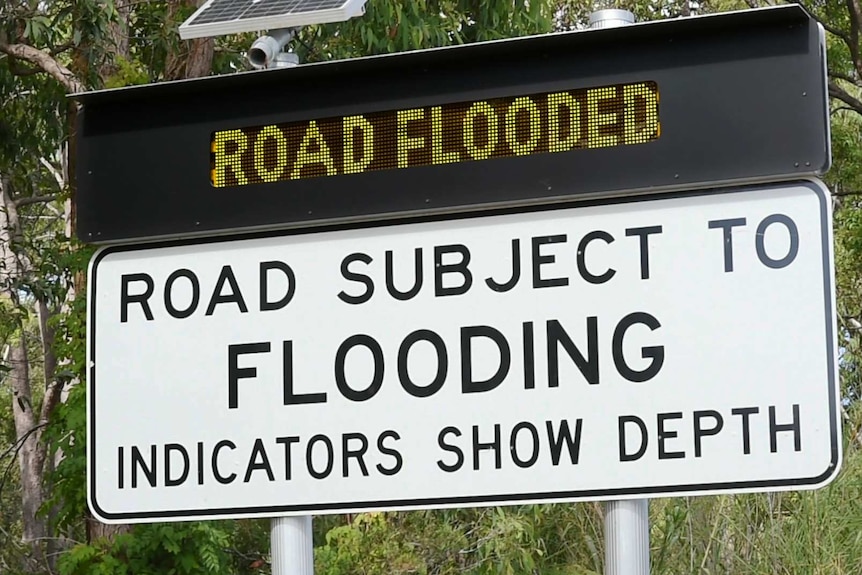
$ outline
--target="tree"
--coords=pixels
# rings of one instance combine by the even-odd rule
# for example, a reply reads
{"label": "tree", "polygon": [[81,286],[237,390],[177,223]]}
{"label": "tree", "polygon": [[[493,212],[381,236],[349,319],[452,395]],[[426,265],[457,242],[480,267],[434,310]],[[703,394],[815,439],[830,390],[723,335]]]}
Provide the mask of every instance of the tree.
{"label": "tree", "polygon": [[[136,45],[129,40],[130,34],[156,34],[155,20],[144,20],[145,26],[138,27],[129,2],[95,1],[9,2],[0,11],[0,88],[3,93],[0,154],[0,291],[4,299],[4,358],[12,391],[12,410],[16,434],[9,454],[18,460],[21,501],[22,539],[30,545],[30,569],[43,562],[50,567],[53,537],[48,537],[51,510],[45,510],[47,482],[56,461],[45,435],[68,382],[83,377],[83,332],[65,329],[83,325],[82,309],[74,295],[85,291],[82,260],[72,257],[79,247],[74,240],[75,145],[74,130],[79,106],[64,96],[94,87],[126,83],[135,70],[129,64]],[[209,74],[213,52],[211,39],[181,43],[177,40],[164,65],[171,79]],[[155,6],[161,22],[171,22],[194,9],[194,4],[177,0]],[[54,446],[83,446],[83,430],[54,430]],[[36,315],[38,346],[31,348],[32,330],[27,330],[27,317]],[[33,361],[41,356],[41,377],[34,376]],[[104,533],[101,525],[93,522],[93,537]],[[74,465],[74,460],[60,460],[60,465]],[[66,455],[84,455],[73,448]],[[77,368],[57,370],[61,364]],[[66,356],[56,355],[59,348]]]}

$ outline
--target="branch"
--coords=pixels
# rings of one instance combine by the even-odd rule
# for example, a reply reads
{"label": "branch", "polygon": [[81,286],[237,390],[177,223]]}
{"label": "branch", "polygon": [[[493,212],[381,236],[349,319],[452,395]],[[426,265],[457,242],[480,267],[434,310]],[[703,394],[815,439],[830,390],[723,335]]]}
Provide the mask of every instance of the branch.
{"label": "branch", "polygon": [[18,199],[15,202],[16,207],[19,207],[37,203],[49,202],[57,199],[59,195],[55,194],[49,194],[38,196],[26,197]]}
{"label": "branch", "polygon": [[852,50],[853,41],[851,40],[849,35],[845,31],[830,24],[815,16],[814,19],[818,21],[823,28],[825,30],[834,36],[841,39],[847,46],[849,48]]}
{"label": "branch", "polygon": [[848,47],[850,51],[852,62],[859,75],[862,76],[862,62],[860,62],[859,44],[860,22],[862,19],[862,10],[860,7],[859,0],[846,0],[847,7],[850,14],[850,30]]}
{"label": "branch", "polygon": [[40,429],[40,428],[45,427],[48,423],[41,423],[34,426],[18,438],[16,440],[9,448],[0,455],[0,462],[3,459],[13,451],[17,451],[22,443],[33,433]]}
{"label": "branch", "polygon": [[852,50],[851,45],[852,42],[849,34],[842,30],[827,22],[816,14],[808,3],[804,3],[803,6],[827,32],[839,38]]}
{"label": "branch", "polygon": [[851,84],[856,85],[858,80],[850,75],[839,72],[833,71],[829,71],[829,76],[833,78],[847,82]]}
{"label": "branch", "polygon": [[64,86],[69,93],[77,93],[85,91],[85,86],[70,70],[61,64],[47,53],[28,45],[22,44],[10,44],[0,43],[0,51],[14,57],[28,62],[37,66],[50,75]]}
{"label": "branch", "polygon": [[836,98],[852,108],[856,112],[862,115],[862,101],[854,97],[847,92],[836,83],[830,80],[828,84],[829,92],[829,96]]}
{"label": "branch", "polygon": [[21,77],[34,75],[44,72],[40,69],[35,67],[28,67],[20,65],[15,58],[9,58],[9,68],[13,75]]}
{"label": "branch", "polygon": [[50,383],[45,392],[40,415],[40,424],[48,425],[51,414],[60,401],[62,393],[68,378],[62,377],[57,377]]}
{"label": "branch", "polygon": [[[27,438],[41,427],[41,425],[33,427],[20,437],[13,446],[14,448],[14,453],[0,478],[0,497],[2,497],[2,491],[3,489],[10,470],[18,458],[18,454],[25,444]],[[9,453],[10,449],[5,453]]]}
{"label": "branch", "polygon": [[62,174],[44,157],[40,157],[40,163],[51,173],[55,180],[58,186],[61,191],[65,188],[65,183]]}
{"label": "branch", "polygon": [[49,52],[51,56],[55,56],[62,53],[67,51],[75,47],[74,43],[69,42],[52,48]]}

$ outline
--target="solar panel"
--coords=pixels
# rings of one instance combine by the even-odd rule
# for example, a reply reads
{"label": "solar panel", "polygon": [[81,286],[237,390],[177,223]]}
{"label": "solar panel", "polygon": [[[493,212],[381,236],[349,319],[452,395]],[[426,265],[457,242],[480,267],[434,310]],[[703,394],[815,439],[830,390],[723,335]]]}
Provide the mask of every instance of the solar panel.
{"label": "solar panel", "polygon": [[219,35],[344,21],[363,14],[366,0],[208,0],[198,10],[179,27],[180,37],[184,39]]}

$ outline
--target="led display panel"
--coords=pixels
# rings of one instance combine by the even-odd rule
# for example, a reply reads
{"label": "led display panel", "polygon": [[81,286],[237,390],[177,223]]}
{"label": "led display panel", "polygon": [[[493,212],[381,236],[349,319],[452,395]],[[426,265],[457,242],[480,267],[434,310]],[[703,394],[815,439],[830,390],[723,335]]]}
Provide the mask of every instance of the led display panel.
{"label": "led display panel", "polygon": [[658,86],[651,81],[575,90],[337,117],[213,132],[211,181],[214,187],[242,186],[257,183],[363,173],[369,171],[445,164],[584,149],[641,144],[655,140],[660,135]]}

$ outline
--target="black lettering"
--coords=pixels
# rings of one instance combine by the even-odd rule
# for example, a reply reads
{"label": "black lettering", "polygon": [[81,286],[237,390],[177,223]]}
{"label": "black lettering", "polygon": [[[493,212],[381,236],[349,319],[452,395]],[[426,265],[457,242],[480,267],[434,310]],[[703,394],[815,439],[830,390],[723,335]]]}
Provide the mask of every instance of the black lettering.
{"label": "black lettering", "polygon": [[535,389],[535,360],[534,339],[533,322],[524,322],[522,326],[524,361],[523,370],[524,368],[524,379],[525,389]]}
{"label": "black lettering", "polygon": [[777,424],[776,419],[776,410],[775,406],[769,406],[770,449],[771,453],[777,453],[777,434],[780,432],[785,432],[789,431],[793,433],[794,441],[794,451],[798,452],[801,451],[801,424],[799,404],[792,404],[792,422],[785,424]]}
{"label": "black lettering", "polygon": [[[438,391],[445,382],[448,369],[448,358],[445,343],[439,335],[429,330],[417,330],[407,336],[399,348],[397,362],[399,380],[403,388],[411,395],[415,397],[429,397]],[[408,357],[410,348],[418,341],[426,341],[432,344],[435,350],[437,358],[437,371],[431,383],[425,386],[419,386],[411,379],[408,368]]]}
{"label": "black lettering", "polygon": [[419,292],[423,283],[422,260],[422,248],[416,248],[414,251],[414,284],[408,291],[404,292],[399,291],[394,284],[393,253],[390,249],[385,252],[385,274],[387,290],[392,297],[401,301],[406,301],[416,296]]}
{"label": "black lettering", "polygon": [[131,446],[131,478],[132,488],[137,488],[138,482],[138,468],[140,468],[151,487],[156,487],[157,483],[157,450],[156,445],[150,445],[150,465],[147,464],[137,446]]}
{"label": "black lettering", "polygon": [[294,394],[293,367],[293,357],[292,340],[283,341],[283,405],[290,405],[324,403],[327,401],[327,394],[323,392],[300,394]]}
{"label": "black lettering", "polygon": [[649,268],[649,234],[662,234],[662,226],[652,226],[626,229],[626,237],[639,236],[640,257],[641,279],[649,279],[650,275]]}
{"label": "black lettering", "polygon": [[[798,229],[794,221],[788,216],[781,214],[773,214],[764,219],[758,226],[755,238],[755,242],[757,255],[762,264],[773,269],[779,269],[787,266],[794,261],[798,253],[799,241]],[[790,243],[788,252],[784,257],[777,259],[773,259],[766,253],[765,249],[764,240],[767,228],[774,223],[781,223],[787,228],[789,235]]]}
{"label": "black lettering", "polygon": [[[382,385],[384,373],[384,362],[383,353],[379,343],[370,336],[362,334],[358,334],[350,337],[341,344],[337,350],[335,362],[335,377],[337,386],[342,395],[349,400],[358,402],[370,399],[378,392]],[[346,380],[345,367],[346,356],[351,348],[362,345],[371,351],[374,362],[374,373],[371,382],[365,390],[357,391],[350,387]]]}
{"label": "black lettering", "polygon": [[[473,278],[468,266],[471,260],[471,255],[469,249],[465,246],[461,244],[451,244],[453,245],[435,246],[434,250],[435,266],[435,294],[437,297],[454,295],[460,295],[466,293],[472,285]],[[461,275],[462,279],[461,285],[450,287],[443,287],[443,275],[456,273]],[[444,255],[454,253],[460,254],[461,257],[459,263],[447,264],[442,263]]]}
{"label": "black lettering", "polygon": [[735,408],[731,410],[732,415],[739,415],[742,419],[743,453],[747,455],[750,454],[750,434],[749,417],[750,415],[759,413],[759,408],[755,407],[750,407],[748,408]]}
{"label": "black lettering", "polygon": [[[190,461],[188,453],[182,445],[173,443],[164,444],[164,478],[166,487],[182,485],[188,477],[190,469]],[[181,455],[183,462],[182,470],[177,478],[171,478],[171,454],[176,451]]]}
{"label": "black lettering", "polygon": [[[216,305],[227,303],[235,302],[242,313],[248,313],[248,308],[243,298],[232,269],[230,265],[224,265],[218,278],[205,314],[209,316],[213,314]],[[225,283],[229,284],[230,293],[222,295],[222,291]]]}
{"label": "black lettering", "polygon": [[[343,456],[342,467],[343,477],[346,478],[349,476],[349,462],[351,458],[356,458],[363,476],[368,476],[369,474],[364,458],[369,446],[367,438],[362,433],[346,433],[342,435],[342,446]],[[358,449],[352,449],[350,446],[350,440],[357,440],[361,443]]]}
{"label": "black lettering", "polygon": [[733,218],[735,219],[717,220],[709,221],[708,224],[709,229],[723,229],[724,263],[724,272],[733,272],[732,228],[738,226],[742,226],[746,225],[746,218]]}
{"label": "black lettering", "polygon": [[662,326],[654,316],[644,312],[634,312],[622,318],[615,329],[612,341],[612,350],[615,366],[620,375],[629,381],[639,383],[647,381],[656,376],[662,367],[665,355],[663,346],[642,347],[641,352],[642,358],[651,360],[648,366],[640,371],[633,370],[626,361],[624,354],[623,340],[628,329],[635,324],[642,324],[654,331]]}
{"label": "black lettering", "polygon": [[[259,268],[259,280],[260,311],[270,311],[284,308],[293,298],[295,294],[296,284],[296,280],[294,272],[288,264],[280,261],[269,261],[265,262],[261,262]],[[269,301],[268,297],[269,293],[268,286],[269,270],[279,270],[284,274],[288,281],[287,293],[280,299],[273,302]]]}
{"label": "black lettering", "polygon": [[262,343],[242,344],[233,344],[228,346],[228,405],[229,409],[234,409],[238,408],[238,382],[240,379],[256,377],[257,371],[256,367],[238,368],[238,358],[240,354],[268,353],[270,350],[270,342],[260,342]]}
{"label": "black lettering", "polygon": [[598,339],[597,317],[591,316],[587,318],[588,359],[584,357],[557,320],[549,320],[546,327],[547,335],[548,379],[548,387],[559,387],[559,370],[558,343],[562,345],[568,355],[574,362],[577,367],[589,384],[599,384]]}
{"label": "black lettering", "polygon": [[494,424],[494,438],[492,442],[488,443],[482,443],[479,439],[479,427],[474,425],[472,429],[473,448],[472,452],[473,456],[473,470],[479,470],[479,455],[481,451],[488,450],[493,450],[495,459],[495,468],[500,469],[502,465],[501,442],[500,424]]}
{"label": "black lettering", "polygon": [[455,454],[457,461],[453,464],[445,464],[442,459],[437,461],[438,468],[446,472],[454,472],[459,470],[464,463],[464,455],[461,449],[455,445],[446,443],[445,439],[447,435],[453,435],[459,438],[462,434],[458,428],[449,426],[442,429],[438,435],[438,446],[443,450]]}
{"label": "black lettering", "polygon": [[232,441],[226,440],[219,441],[214,447],[211,458],[211,467],[213,475],[218,482],[222,484],[231,484],[237,477],[236,473],[231,473],[226,476],[221,476],[218,466],[218,456],[219,452],[222,448],[227,447],[232,450],[236,449],[236,445]]}
{"label": "black lettering", "polygon": [[[620,416],[618,419],[619,441],[619,454],[621,462],[638,460],[645,454],[648,446],[648,433],[645,423],[638,416]],[[628,423],[634,423],[639,428],[640,434],[640,446],[636,452],[631,454],[627,452],[626,432],[625,429]]]}
{"label": "black lettering", "polygon": [[387,455],[395,459],[394,467],[388,468],[379,463],[374,467],[382,474],[388,476],[394,475],[400,471],[403,465],[403,459],[401,455],[397,450],[384,445],[384,440],[390,438],[396,441],[400,439],[399,434],[393,430],[387,430],[379,435],[377,442],[377,447],[381,454]]}
{"label": "black lettering", "polygon": [[[122,324],[128,321],[128,307],[130,303],[139,303],[147,320],[152,321],[153,315],[148,300],[152,295],[154,291],[154,283],[152,277],[144,272],[139,274],[125,274],[121,276],[121,305],[120,320]],[[141,294],[129,294],[129,285],[133,282],[143,282],[147,285],[145,291]]]}
{"label": "black lettering", "polygon": [[576,465],[579,460],[579,452],[581,439],[582,425],[582,418],[577,418],[575,425],[575,433],[574,438],[571,434],[568,422],[567,420],[561,420],[559,430],[555,433],[552,421],[546,421],[546,428],[551,448],[552,465],[556,466],[559,464],[562,453],[563,441],[565,441],[571,463]]}
{"label": "black lettering", "polygon": [[197,481],[198,485],[204,485],[204,446],[203,442],[197,442]]}
{"label": "black lettering", "polygon": [[277,437],[275,441],[278,444],[284,445],[285,469],[285,480],[291,480],[292,476],[292,445],[300,442],[300,438],[297,436],[288,436],[286,437]]}
{"label": "black lettering", "polygon": [[502,293],[511,290],[519,281],[521,271],[520,260],[520,251],[519,249],[520,243],[518,239],[512,239],[512,277],[504,283],[498,283],[490,277],[485,280],[487,285],[494,291]]}
{"label": "black lettering", "polygon": [[[310,475],[316,479],[325,479],[331,472],[334,465],[334,455],[332,442],[327,436],[319,434],[312,437],[309,441],[306,450],[306,463]],[[326,465],[322,471],[317,471],[314,466],[313,455],[314,444],[320,441],[325,446],[326,452]]]}
{"label": "black lettering", "polygon": [[[528,468],[535,464],[539,455],[539,439],[537,429],[530,422],[521,422],[514,426],[510,436],[510,451],[513,462],[520,468]],[[532,451],[530,455],[527,459],[521,459],[518,453],[517,442],[518,433],[522,430],[528,430],[532,441]]]}
{"label": "black lettering", "polygon": [[349,281],[353,281],[361,283],[365,286],[365,292],[356,296],[352,296],[348,294],[343,290],[337,294],[340,299],[347,303],[357,305],[367,302],[372,296],[374,292],[374,285],[373,281],[369,276],[359,273],[353,272],[349,270],[349,265],[355,261],[359,261],[366,264],[370,264],[373,260],[369,255],[362,253],[353,253],[344,258],[341,264],[341,272],[343,277]]}
{"label": "black lettering", "polygon": [[665,429],[665,421],[673,419],[681,419],[684,415],[680,412],[672,412],[670,413],[660,413],[657,415],[658,437],[658,459],[673,459],[684,458],[685,454],[683,451],[669,452],[665,450],[665,440],[672,439],[678,436],[678,432]]}
{"label": "black lettering", "polygon": [[544,236],[532,237],[532,259],[533,287],[538,288],[562,286],[566,286],[569,282],[568,278],[553,278],[543,279],[541,276],[541,265],[555,262],[555,256],[550,254],[546,255],[541,255],[541,246],[547,244],[559,243],[567,241],[567,235]]}
{"label": "black lettering", "polygon": [[576,261],[578,270],[582,278],[592,284],[601,284],[607,282],[615,275],[616,271],[612,268],[599,275],[595,275],[587,270],[585,259],[586,257],[586,249],[589,243],[594,240],[599,239],[609,244],[614,241],[613,236],[605,231],[597,230],[589,233],[584,236],[578,245]]}
{"label": "black lettering", "polygon": [[[694,431],[695,457],[701,457],[702,451],[702,438],[708,436],[713,436],[719,433],[723,427],[723,418],[717,411],[711,410],[706,410],[702,411],[694,411],[693,415],[694,419]],[[715,422],[713,426],[708,428],[701,427],[701,419],[711,417]]]}
{"label": "black lettering", "polygon": [[[489,391],[499,386],[504,380],[509,370],[511,362],[511,354],[509,345],[503,334],[494,328],[486,326],[461,327],[461,380],[463,393],[475,393]],[[472,341],[473,337],[486,337],[495,343],[500,352],[500,364],[492,377],[484,381],[474,381],[472,370]]]}
{"label": "black lettering", "polygon": [[125,463],[124,458],[124,450],[123,446],[118,446],[118,489],[124,489],[124,467]]}
{"label": "black lettering", "polygon": [[[244,479],[244,483],[248,483],[253,471],[261,470],[265,471],[270,481],[274,481],[274,475],[266,452],[263,445],[263,441],[258,438],[255,441],[249,461]],[[258,462],[258,457],[260,457],[260,461]]]}
{"label": "black lettering", "polygon": [[[183,319],[192,315],[197,308],[200,298],[200,288],[198,278],[191,270],[185,269],[180,269],[171,273],[166,280],[164,290],[164,302],[166,310],[173,317],[179,319]],[[190,283],[192,291],[191,301],[186,309],[182,310],[177,309],[173,304],[172,293],[173,283],[181,277],[188,279]]]}

